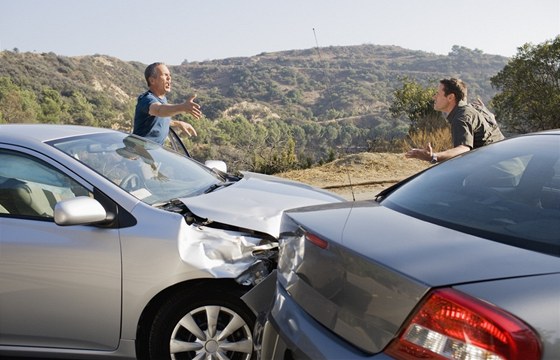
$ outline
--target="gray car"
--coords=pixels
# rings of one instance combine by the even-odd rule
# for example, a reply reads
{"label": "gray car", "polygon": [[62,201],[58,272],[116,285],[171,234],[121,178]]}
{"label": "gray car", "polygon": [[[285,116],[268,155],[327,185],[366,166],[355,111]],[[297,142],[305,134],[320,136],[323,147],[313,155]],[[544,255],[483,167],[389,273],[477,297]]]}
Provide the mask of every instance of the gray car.
{"label": "gray car", "polygon": [[248,359],[252,357],[254,314],[239,298],[275,268],[280,219],[286,209],[307,205],[340,202],[339,196],[299,183],[254,173],[230,174],[211,169],[185,156],[138,137],[108,129],[58,125],[29,125],[0,125],[0,356],[42,356],[73,359],[102,358],[187,359]]}
{"label": "gray car", "polygon": [[[259,318],[256,345],[263,359],[457,359],[558,360],[560,354],[560,130],[516,137],[493,144],[440,164],[381,193],[372,201],[314,206],[286,212],[281,230],[279,259],[274,300],[269,312]],[[255,288],[249,295],[258,295],[266,281]]]}

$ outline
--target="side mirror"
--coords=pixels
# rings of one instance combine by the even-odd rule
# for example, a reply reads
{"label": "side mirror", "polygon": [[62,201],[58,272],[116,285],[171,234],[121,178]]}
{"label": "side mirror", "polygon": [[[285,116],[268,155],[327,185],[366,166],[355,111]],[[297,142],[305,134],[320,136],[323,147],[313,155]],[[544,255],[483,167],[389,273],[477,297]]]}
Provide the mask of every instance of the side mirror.
{"label": "side mirror", "polygon": [[227,166],[225,162],[224,161],[216,160],[208,160],[204,162],[206,166],[212,169],[212,168],[222,172],[225,173],[227,173]]}
{"label": "side mirror", "polygon": [[61,226],[76,225],[84,225],[103,222],[103,221],[107,220],[107,213],[103,206],[96,200],[85,196],[78,197],[60,201],[55,205],[54,212],[54,220],[56,224]]}

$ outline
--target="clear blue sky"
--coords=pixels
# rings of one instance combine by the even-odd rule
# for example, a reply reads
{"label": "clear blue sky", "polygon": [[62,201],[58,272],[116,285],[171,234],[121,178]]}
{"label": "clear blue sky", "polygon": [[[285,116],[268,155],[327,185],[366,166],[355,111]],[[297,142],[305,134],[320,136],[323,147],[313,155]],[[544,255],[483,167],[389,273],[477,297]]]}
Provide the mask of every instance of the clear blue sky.
{"label": "clear blue sky", "polygon": [[167,0],[0,0],[0,50],[11,50],[17,48],[22,52],[49,52],[69,56],[101,54],[113,56],[126,61],[138,61],[146,64],[156,61],[163,61],[171,65],[180,64],[184,60],[199,61],[241,56],[251,56],[267,52],[341,45],[397,45],[408,49],[447,54],[453,45],[482,50],[486,53],[513,56],[524,43],[538,44],[556,37],[560,32],[560,0],[477,0],[463,1],[439,0]]}

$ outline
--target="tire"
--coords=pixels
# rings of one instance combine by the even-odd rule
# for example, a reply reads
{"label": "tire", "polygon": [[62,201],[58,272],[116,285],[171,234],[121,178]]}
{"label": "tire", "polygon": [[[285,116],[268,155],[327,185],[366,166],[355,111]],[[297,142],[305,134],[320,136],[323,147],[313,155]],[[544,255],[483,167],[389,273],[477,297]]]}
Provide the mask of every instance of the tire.
{"label": "tire", "polygon": [[181,293],[168,300],[157,313],[151,328],[148,341],[150,359],[155,360],[171,359],[175,360],[192,359],[219,359],[248,360],[253,358],[253,332],[255,321],[254,315],[234,292],[211,292],[192,294]]}

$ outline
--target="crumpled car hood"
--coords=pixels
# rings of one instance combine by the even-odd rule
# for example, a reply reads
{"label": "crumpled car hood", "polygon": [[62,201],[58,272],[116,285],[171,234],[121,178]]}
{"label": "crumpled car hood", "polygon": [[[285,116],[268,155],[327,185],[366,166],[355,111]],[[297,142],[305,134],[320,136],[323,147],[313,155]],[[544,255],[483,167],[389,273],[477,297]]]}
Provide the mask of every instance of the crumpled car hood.
{"label": "crumpled car hood", "polygon": [[209,220],[265,233],[278,238],[281,218],[284,211],[292,208],[344,201],[344,199],[335,194],[301,183],[267,175],[245,172],[243,178],[235,184],[222,188],[210,193],[193,197],[180,198],[179,200],[185,204],[193,214]]}

